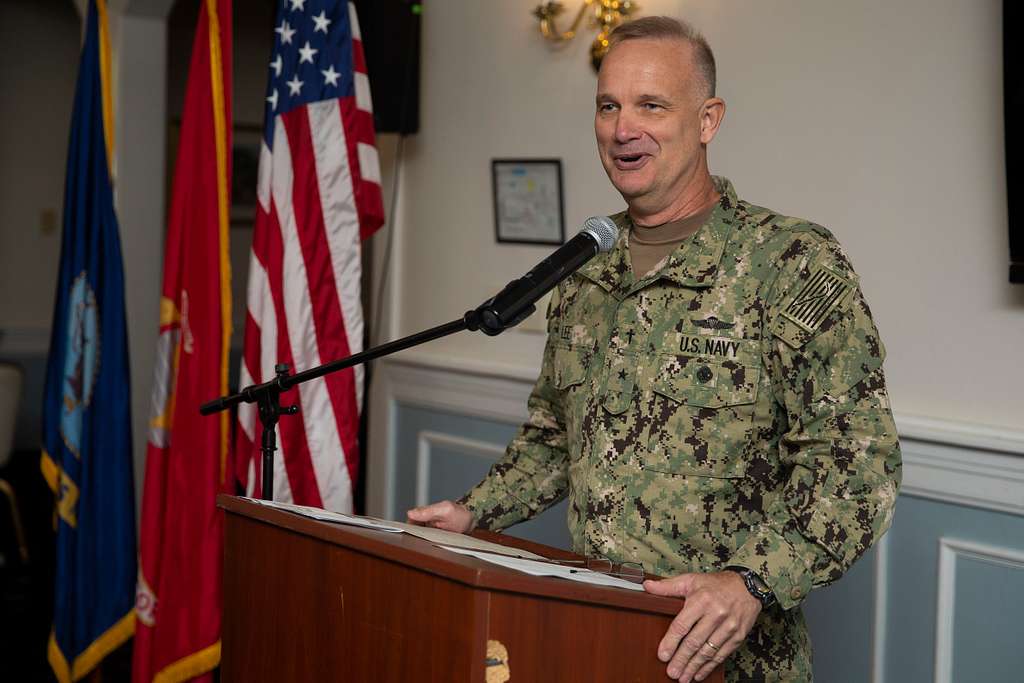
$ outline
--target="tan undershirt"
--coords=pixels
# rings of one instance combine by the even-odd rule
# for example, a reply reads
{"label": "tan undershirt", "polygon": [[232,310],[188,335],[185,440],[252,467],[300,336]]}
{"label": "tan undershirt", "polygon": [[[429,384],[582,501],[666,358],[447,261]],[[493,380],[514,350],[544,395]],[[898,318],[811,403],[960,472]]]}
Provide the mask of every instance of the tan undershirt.
{"label": "tan undershirt", "polygon": [[646,276],[670,254],[697,231],[709,218],[717,203],[716,200],[697,213],[686,218],[656,226],[645,227],[633,224],[629,237],[628,247],[634,275],[638,279]]}

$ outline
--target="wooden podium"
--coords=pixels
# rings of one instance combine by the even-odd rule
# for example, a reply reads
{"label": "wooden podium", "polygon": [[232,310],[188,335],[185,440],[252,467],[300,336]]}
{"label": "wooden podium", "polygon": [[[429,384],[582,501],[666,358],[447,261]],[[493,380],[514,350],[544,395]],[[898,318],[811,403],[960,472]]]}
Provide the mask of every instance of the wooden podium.
{"label": "wooden podium", "polygon": [[[221,681],[350,681],[354,682],[429,681],[460,683],[608,681],[616,683],[670,680],[655,653],[658,643],[683,601],[546,577],[535,577],[447,551],[418,538],[317,521],[222,494],[217,503],[226,511]],[[484,538],[561,559],[573,558],[570,553],[502,535],[476,532]],[[721,668],[706,680],[722,682]]]}

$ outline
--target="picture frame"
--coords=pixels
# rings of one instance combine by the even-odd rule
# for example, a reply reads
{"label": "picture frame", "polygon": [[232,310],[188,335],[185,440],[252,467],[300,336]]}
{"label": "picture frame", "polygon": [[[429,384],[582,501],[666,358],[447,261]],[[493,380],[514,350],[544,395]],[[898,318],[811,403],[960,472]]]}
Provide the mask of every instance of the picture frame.
{"label": "picture frame", "polygon": [[492,186],[496,240],[500,243],[509,243],[547,245],[562,245],[565,240],[563,185],[561,160],[556,158],[505,158],[492,160]]}

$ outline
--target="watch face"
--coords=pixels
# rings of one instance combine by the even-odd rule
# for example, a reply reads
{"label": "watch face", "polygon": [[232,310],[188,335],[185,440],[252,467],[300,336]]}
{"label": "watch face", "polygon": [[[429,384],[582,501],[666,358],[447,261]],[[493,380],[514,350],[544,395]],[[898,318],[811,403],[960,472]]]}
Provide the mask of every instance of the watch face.
{"label": "watch face", "polygon": [[773,594],[754,572],[748,570],[743,573],[743,577],[746,585],[749,592],[762,603],[762,607],[766,607],[770,605]]}
{"label": "watch face", "polygon": [[761,602],[763,609],[775,603],[775,596],[768,586],[758,575],[748,568],[742,567],[726,567],[726,570],[735,572],[741,576],[747,589],[750,594]]}
{"label": "watch face", "polygon": [[764,593],[770,593],[769,589],[766,583],[755,573],[749,570],[747,573],[751,580],[754,586],[759,592]]}

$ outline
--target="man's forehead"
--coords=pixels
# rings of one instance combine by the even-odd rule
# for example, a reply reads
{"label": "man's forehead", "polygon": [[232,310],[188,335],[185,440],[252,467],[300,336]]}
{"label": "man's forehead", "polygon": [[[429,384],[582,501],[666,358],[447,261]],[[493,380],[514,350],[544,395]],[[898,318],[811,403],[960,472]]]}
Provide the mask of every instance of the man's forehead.
{"label": "man's forehead", "polygon": [[673,89],[682,83],[690,81],[694,66],[692,55],[693,47],[685,40],[669,38],[644,38],[628,40],[615,44],[603,60],[598,76],[598,96],[621,87],[638,86],[642,83],[662,83]]}

